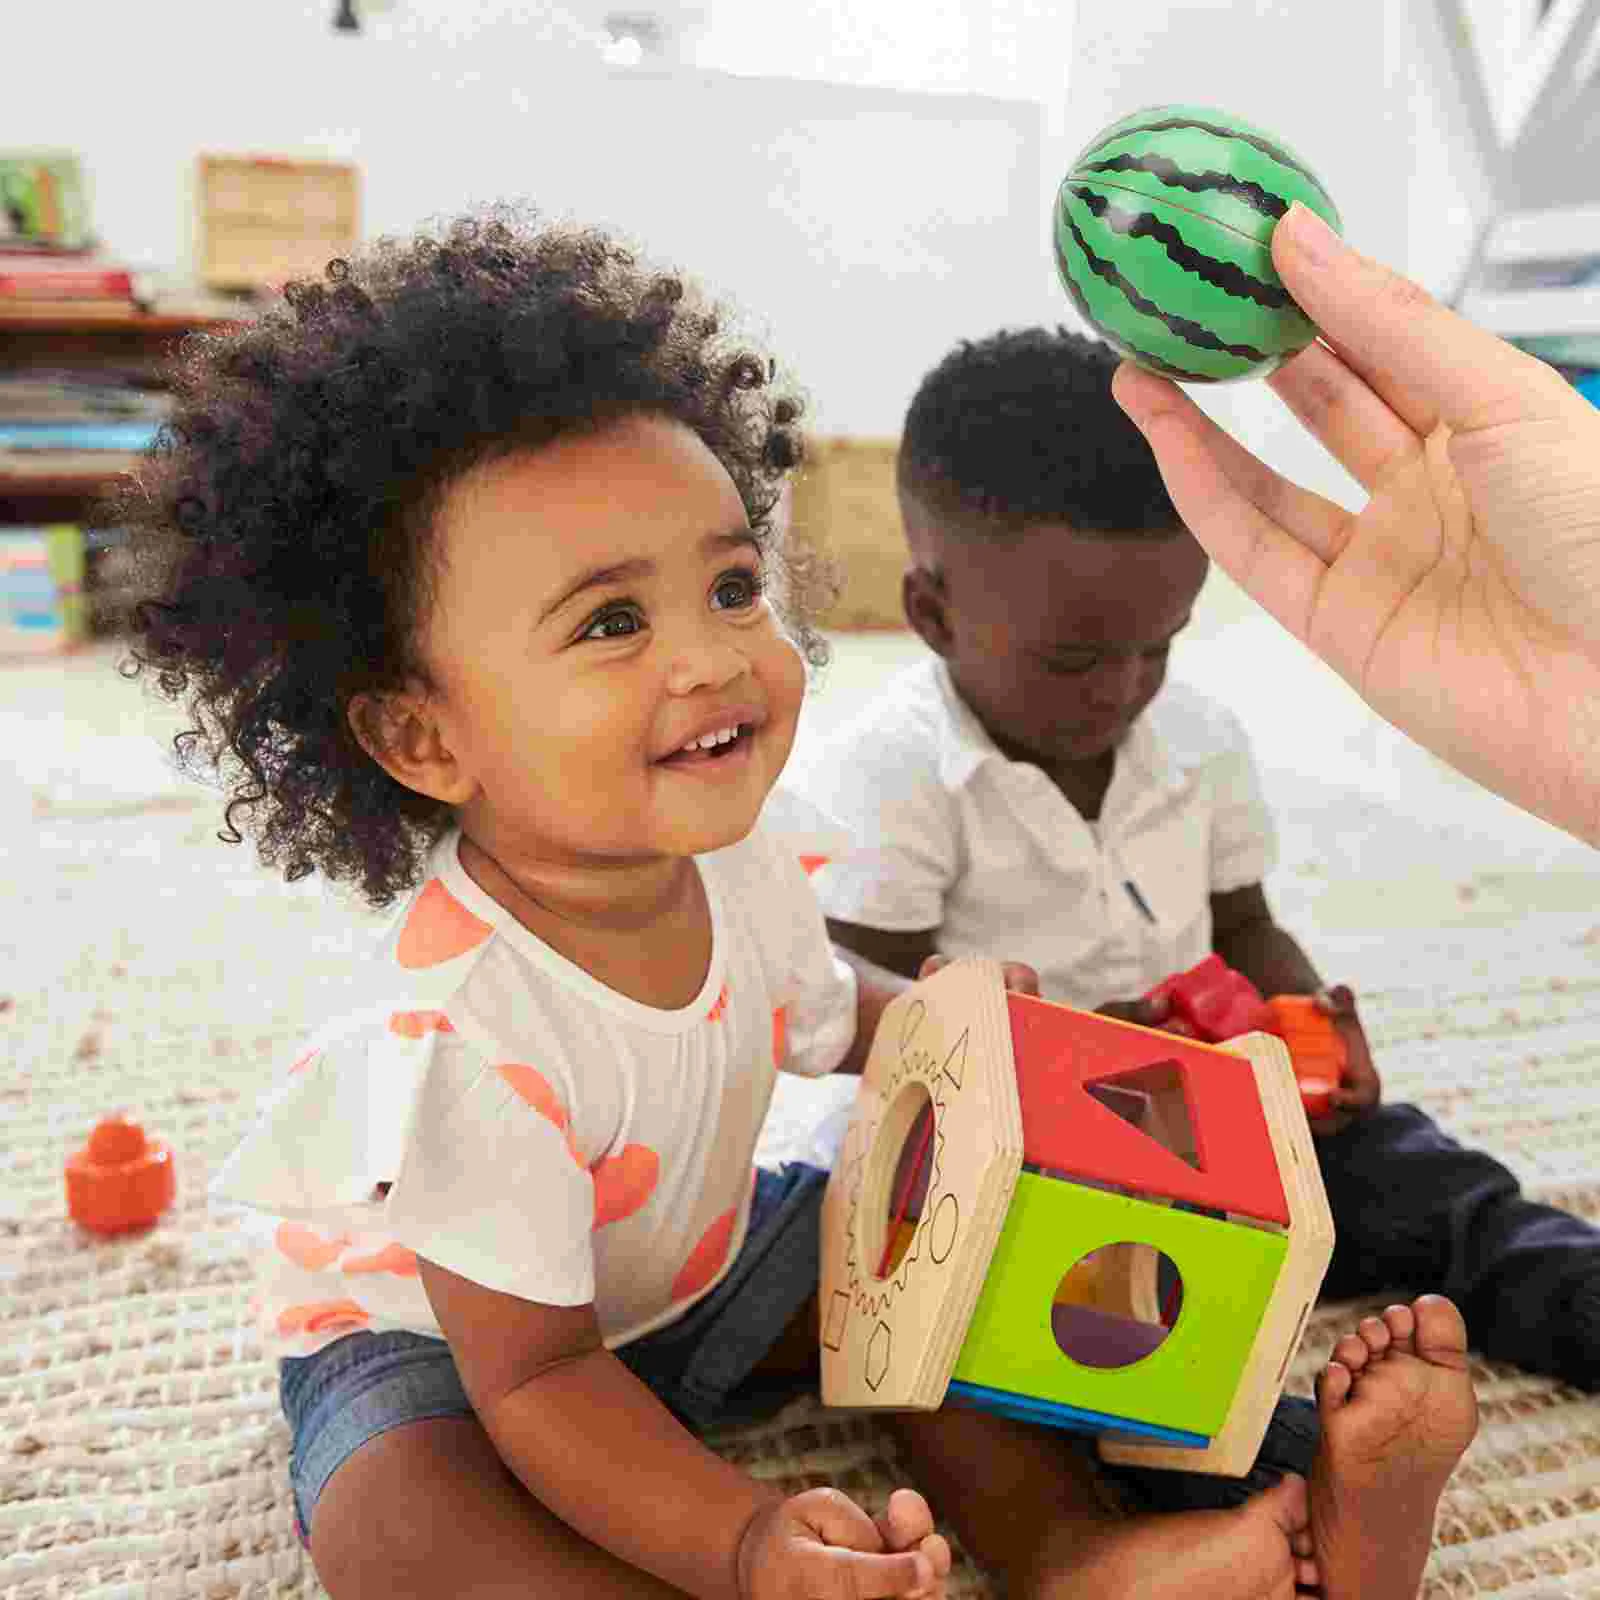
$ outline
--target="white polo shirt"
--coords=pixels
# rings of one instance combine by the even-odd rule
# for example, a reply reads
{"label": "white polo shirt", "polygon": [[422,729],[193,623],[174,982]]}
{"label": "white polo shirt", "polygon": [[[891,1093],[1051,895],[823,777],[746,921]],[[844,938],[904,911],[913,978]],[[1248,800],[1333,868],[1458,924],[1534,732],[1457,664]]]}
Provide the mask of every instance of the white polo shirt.
{"label": "white polo shirt", "polygon": [[1210,896],[1261,882],[1273,862],[1275,840],[1243,729],[1230,711],[1185,686],[1169,682],[1123,740],[1098,820],[1087,822],[1039,767],[1006,758],[955,691],[943,662],[932,658],[898,675],[861,713],[793,764],[782,781],[854,837],[855,851],[815,871],[811,880],[828,917],[893,932],[936,929],[941,952],[1027,962],[1038,970],[1044,996],[1088,1009],[1141,995],[1166,976],[1201,961],[1211,950]]}

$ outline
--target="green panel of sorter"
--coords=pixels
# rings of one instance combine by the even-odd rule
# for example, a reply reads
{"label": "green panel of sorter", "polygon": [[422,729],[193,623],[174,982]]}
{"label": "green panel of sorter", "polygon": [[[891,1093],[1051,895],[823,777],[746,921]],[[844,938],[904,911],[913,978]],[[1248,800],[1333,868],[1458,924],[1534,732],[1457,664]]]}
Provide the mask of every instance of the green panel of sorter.
{"label": "green panel of sorter", "polygon": [[[1220,1431],[1288,1249],[1285,1235],[1024,1171],[1017,1187],[953,1376],[957,1380],[1085,1409],[1213,1436]],[[1182,1305],[1176,1323],[1156,1350],[1126,1367],[1090,1367],[1072,1360],[1057,1346],[1051,1319],[1056,1292],[1065,1273],[1091,1251],[1119,1242],[1143,1243],[1167,1254],[1183,1279]]]}

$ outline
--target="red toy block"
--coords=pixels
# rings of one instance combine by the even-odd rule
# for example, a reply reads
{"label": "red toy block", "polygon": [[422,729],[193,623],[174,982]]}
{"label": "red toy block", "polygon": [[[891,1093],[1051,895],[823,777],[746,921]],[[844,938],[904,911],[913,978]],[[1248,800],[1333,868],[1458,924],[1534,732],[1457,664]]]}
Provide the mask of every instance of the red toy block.
{"label": "red toy block", "polygon": [[1261,1028],[1264,999],[1249,979],[1226,965],[1220,956],[1212,954],[1185,972],[1169,977],[1146,994],[1145,999],[1167,998],[1175,1015],[1188,1023],[1202,1041],[1216,1043]]}
{"label": "red toy block", "polygon": [[[1289,1226],[1288,1208],[1250,1062],[1209,1046],[1014,993],[1006,994],[1023,1128],[1023,1163],[1070,1177],[1109,1184],[1147,1196],[1173,1200]],[[1139,1094],[1174,1080],[1181,1088],[1181,1110],[1193,1139],[1194,1165],[1094,1097],[1090,1086],[1105,1084]]]}
{"label": "red toy block", "polygon": [[1311,996],[1278,996],[1267,1002],[1267,1017],[1261,1026],[1284,1040],[1289,1052],[1308,1116],[1324,1116],[1332,1109],[1331,1092],[1342,1080],[1348,1065],[1348,1051],[1332,1017],[1322,1010]]}

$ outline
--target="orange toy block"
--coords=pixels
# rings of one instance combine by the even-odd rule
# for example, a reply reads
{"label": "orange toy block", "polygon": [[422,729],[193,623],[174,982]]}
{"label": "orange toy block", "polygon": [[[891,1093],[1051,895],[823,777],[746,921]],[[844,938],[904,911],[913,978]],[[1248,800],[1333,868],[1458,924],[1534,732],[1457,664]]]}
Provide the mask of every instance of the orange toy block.
{"label": "orange toy block", "polygon": [[102,1120],[93,1130],[85,1147],[71,1156],[65,1166],[65,1182],[69,1215],[82,1226],[97,1233],[112,1234],[150,1226],[172,1203],[175,1196],[175,1172],[169,1147],[161,1141],[148,1139],[141,1125],[118,1115]]}
{"label": "orange toy block", "polygon": [[1348,1064],[1348,1052],[1333,1018],[1319,1008],[1312,997],[1287,995],[1275,997],[1266,1003],[1269,1016],[1262,1022],[1263,1029],[1283,1039],[1290,1053],[1292,1065],[1308,1116],[1325,1116],[1332,1108],[1331,1094],[1342,1080]]}

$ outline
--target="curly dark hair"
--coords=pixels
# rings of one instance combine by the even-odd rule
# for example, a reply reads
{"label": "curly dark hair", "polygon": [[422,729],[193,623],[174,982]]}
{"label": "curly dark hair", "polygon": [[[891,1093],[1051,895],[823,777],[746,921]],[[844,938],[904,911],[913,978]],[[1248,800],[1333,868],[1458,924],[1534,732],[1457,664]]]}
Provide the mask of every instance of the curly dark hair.
{"label": "curly dark hair", "polygon": [[924,377],[908,409],[897,459],[897,481],[902,492],[958,529],[977,532],[1013,530],[1028,523],[1061,523],[1085,533],[1169,535],[1182,527],[1145,439],[1112,398],[1111,380],[1120,360],[1106,345],[1063,328],[1034,327],[961,342]]}
{"label": "curly dark hair", "polygon": [[346,715],[353,699],[429,682],[418,639],[429,598],[434,515],[450,485],[478,464],[634,413],[662,414],[692,428],[728,470],[776,573],[774,590],[787,626],[813,664],[826,653],[809,620],[833,589],[828,562],[771,517],[788,474],[801,460],[800,397],[779,382],[776,363],[724,329],[723,313],[679,274],[649,268],[617,237],[497,207],[407,240],[386,239],[315,280],[295,281],[257,321],[187,339],[176,361],[174,417],[112,513],[130,532],[138,593],[127,676],[149,673],[162,695],[183,702],[195,724],[174,741],[189,769],[220,778],[226,794],[224,841],[254,835],[262,860],[295,880],[313,871],[354,884],[377,907],[416,883],[426,853],[452,822],[448,806],[400,785],[360,746]]}

